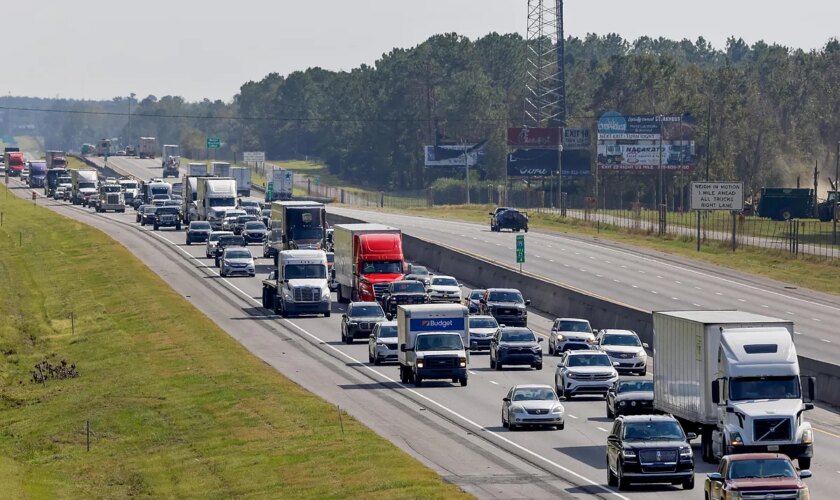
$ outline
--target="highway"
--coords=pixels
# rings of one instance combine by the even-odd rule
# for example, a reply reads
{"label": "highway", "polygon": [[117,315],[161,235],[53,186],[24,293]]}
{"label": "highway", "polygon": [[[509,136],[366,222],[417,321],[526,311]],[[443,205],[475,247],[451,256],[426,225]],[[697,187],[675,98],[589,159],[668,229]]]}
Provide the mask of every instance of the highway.
{"label": "highway", "polygon": [[[737,309],[793,320],[797,334],[796,342],[798,354],[830,363],[837,363],[840,358],[840,332],[837,328],[837,320],[840,316],[840,298],[804,289],[791,289],[788,284],[684,259],[658,252],[641,250],[597,239],[565,234],[531,231],[526,236],[526,261],[523,270],[606,298],[645,310],[706,309]],[[398,227],[405,233],[515,267],[515,234],[510,232],[490,233],[489,225],[330,206],[328,212]],[[613,327],[617,325],[598,325],[597,318],[592,318],[593,327]]]}
{"label": "highway", "polygon": [[[155,232],[135,224],[133,210],[125,214],[100,214],[64,203],[43,200],[38,203],[96,227],[120,241],[166,281],[258,357],[298,383],[344,409],[464,489],[482,498],[538,497],[669,498],[702,498],[703,477],[715,467],[701,462],[696,442],[697,488],[688,496],[680,488],[664,485],[640,486],[620,493],[606,486],[605,443],[611,420],[606,418],[602,398],[582,398],[563,403],[567,411],[566,430],[507,431],[500,424],[501,399],[513,383],[552,383],[557,358],[546,357],[543,370],[513,369],[500,372],[490,370],[486,353],[471,357],[469,386],[465,388],[433,381],[420,388],[399,384],[396,366],[373,367],[366,363],[366,343],[341,344],[339,330],[341,306],[335,303],[332,318],[281,319],[260,308],[260,278],[269,272],[270,260],[258,259],[258,278],[221,278],[204,255],[203,245],[185,246],[183,233],[167,230]],[[792,303],[808,300],[794,310],[818,318],[833,314],[817,301],[760,288],[758,280],[742,284],[737,276],[717,276],[699,268],[682,269],[684,265],[572,238],[528,233],[528,270],[561,276],[557,279],[603,295],[620,293],[626,302],[647,308],[706,307],[768,305],[766,312],[779,314],[776,300]],[[511,262],[513,235],[491,233],[480,225],[415,218],[330,207],[330,211],[403,226],[405,231],[506,262]],[[833,498],[832,484],[840,472],[840,416],[821,407],[807,415],[818,431],[810,484],[813,498]],[[160,162],[113,157],[109,163],[144,180],[160,174]],[[528,325],[544,336],[551,319],[532,311]],[[828,329],[827,324],[820,329],[802,327],[797,343],[805,347],[805,340]],[[14,191],[28,198],[28,190],[19,187]],[[606,266],[622,270],[609,273],[599,269]],[[740,304],[737,295],[749,300]]]}

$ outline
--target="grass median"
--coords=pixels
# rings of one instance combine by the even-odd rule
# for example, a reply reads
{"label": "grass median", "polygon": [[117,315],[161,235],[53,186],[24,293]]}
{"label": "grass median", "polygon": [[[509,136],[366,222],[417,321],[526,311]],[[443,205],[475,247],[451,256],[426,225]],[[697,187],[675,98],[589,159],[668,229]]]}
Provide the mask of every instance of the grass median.
{"label": "grass median", "polygon": [[[304,498],[341,497],[402,498],[457,498],[464,493],[349,416],[343,415],[343,436],[336,407],[310,394],[257,359],[169,287],[121,245],[100,231],[0,192],[3,221],[0,236],[0,352],[0,490],[3,498],[196,497],[226,498],[237,497]],[[33,366],[46,360],[58,375],[64,370],[62,360],[77,367],[78,377],[33,382]],[[90,452],[86,451],[85,421],[90,421]],[[52,373],[45,364],[39,373]]]}
{"label": "grass median", "polygon": [[[674,236],[661,237],[630,233],[605,225],[599,228],[582,220],[549,214],[529,213],[529,226],[535,228],[598,238],[655,250],[777,280],[818,291],[840,295],[840,280],[836,279],[840,267],[840,261],[802,255],[796,258],[788,254],[744,246],[733,253],[727,242],[712,241],[703,243],[700,253],[696,251],[696,242],[686,237]],[[432,208],[423,208],[396,210],[391,208],[387,211],[447,219],[454,219],[489,224],[489,212],[493,210],[494,206],[437,206]],[[515,257],[511,253],[511,263]]]}

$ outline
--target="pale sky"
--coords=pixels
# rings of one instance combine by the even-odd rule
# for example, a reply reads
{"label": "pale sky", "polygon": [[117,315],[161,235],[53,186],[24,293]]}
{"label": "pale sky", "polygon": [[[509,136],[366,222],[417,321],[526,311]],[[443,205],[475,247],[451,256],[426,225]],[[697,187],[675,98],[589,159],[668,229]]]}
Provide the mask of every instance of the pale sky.
{"label": "pale sky", "polygon": [[[0,72],[0,94],[93,99],[106,99],[134,92],[140,99],[148,95],[179,95],[191,100],[206,98],[229,101],[247,80],[258,80],[272,72],[284,74],[314,66],[345,71],[364,63],[370,64],[394,47],[411,48],[434,34],[454,32],[474,38],[493,32],[525,34],[528,0],[253,0],[223,1],[144,0],[133,2],[94,0],[32,0],[4,2],[1,15],[5,26],[3,68]],[[642,35],[693,40],[702,35],[719,49],[729,35],[744,38],[749,44],[761,39],[803,49],[821,48],[832,37],[840,36],[840,0],[705,0],[697,3],[678,0],[565,0],[565,34],[581,37],[590,32],[602,34],[614,32],[632,40]]]}

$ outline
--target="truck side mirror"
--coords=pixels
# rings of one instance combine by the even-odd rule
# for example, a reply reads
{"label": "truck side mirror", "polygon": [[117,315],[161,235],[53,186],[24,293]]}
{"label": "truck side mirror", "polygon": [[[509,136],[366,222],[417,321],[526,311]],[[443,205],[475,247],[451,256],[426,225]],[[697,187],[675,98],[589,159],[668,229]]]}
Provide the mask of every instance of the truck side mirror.
{"label": "truck side mirror", "polygon": [[712,400],[714,404],[720,405],[720,380],[715,380],[711,382]]}
{"label": "truck side mirror", "polygon": [[403,352],[407,352],[407,348],[406,344],[400,344],[400,351]]}
{"label": "truck side mirror", "polygon": [[809,376],[804,378],[806,383],[801,385],[803,385],[807,388],[806,393],[804,399],[806,403],[810,403],[814,401],[815,397],[815,377]]}

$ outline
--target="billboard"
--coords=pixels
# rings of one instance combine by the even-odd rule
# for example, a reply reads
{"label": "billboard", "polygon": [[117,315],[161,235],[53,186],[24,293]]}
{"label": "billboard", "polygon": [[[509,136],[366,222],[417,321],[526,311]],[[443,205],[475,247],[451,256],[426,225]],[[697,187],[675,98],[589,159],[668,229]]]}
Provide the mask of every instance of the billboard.
{"label": "billboard", "polygon": [[563,147],[564,151],[585,149],[588,150],[591,145],[591,133],[589,128],[564,128]]}
{"label": "billboard", "polygon": [[696,165],[696,156],[693,143],[677,144],[618,144],[606,144],[599,142],[597,149],[598,155],[597,160],[599,171],[657,171],[661,165],[664,171],[692,171]]}
{"label": "billboard", "polygon": [[424,163],[426,167],[464,167],[466,163],[471,167],[485,163],[486,151],[486,142],[475,144],[441,145],[435,146],[433,145],[425,146],[424,151],[424,155],[425,159]]}
{"label": "billboard", "polygon": [[615,112],[609,112],[602,115],[598,121],[598,140],[636,140],[693,141],[696,128],[696,119],[690,115],[632,115],[624,116]]}
{"label": "billboard", "polygon": [[516,127],[507,129],[507,145],[512,148],[534,149],[545,148],[557,148],[560,144],[560,140],[562,128],[538,128]]}
{"label": "billboard", "polygon": [[[558,151],[553,149],[531,149],[529,150],[517,150],[510,153],[507,159],[507,171],[508,177],[544,177],[558,175]],[[578,177],[591,175],[591,153],[587,150],[574,150],[568,151],[564,150],[562,154],[562,170],[563,176]]]}

